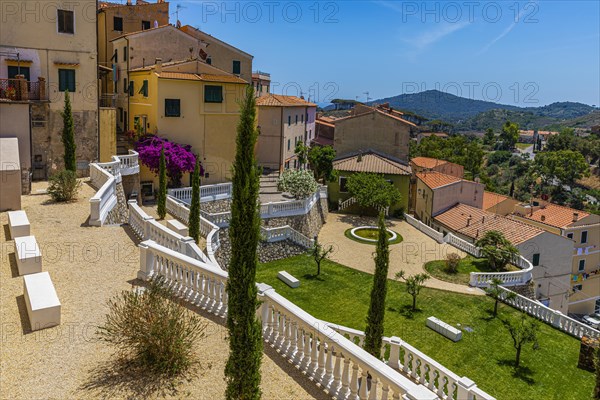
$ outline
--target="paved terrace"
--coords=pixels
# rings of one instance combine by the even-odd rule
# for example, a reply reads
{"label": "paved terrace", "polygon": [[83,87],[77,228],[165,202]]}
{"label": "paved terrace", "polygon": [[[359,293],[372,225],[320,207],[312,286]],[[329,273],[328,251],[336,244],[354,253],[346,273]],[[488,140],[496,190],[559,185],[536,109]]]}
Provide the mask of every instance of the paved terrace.
{"label": "paved terrace", "polygon": [[[22,399],[43,398],[153,398],[157,397],[203,399],[223,399],[225,387],[223,372],[228,350],[223,320],[201,313],[208,325],[206,338],[196,345],[202,366],[197,375],[179,385],[176,393],[169,390],[167,385],[145,380],[114,363],[111,348],[95,339],[96,326],[102,324],[107,310],[106,303],[108,299],[121,291],[130,289],[139,267],[139,252],[132,234],[128,228],[106,226],[101,228],[88,226],[89,198],[96,192],[84,183],[78,202],[68,204],[49,204],[49,196],[41,194],[22,197],[22,207],[27,212],[31,225],[31,233],[35,235],[43,254],[43,270],[49,272],[62,304],[62,325],[37,332],[31,332],[23,298],[23,278],[18,276],[12,240],[8,240],[7,213],[0,213],[0,242],[1,246],[0,283],[0,398]],[[315,385],[268,347],[262,365],[263,399],[300,399],[327,398]],[[32,193],[45,188],[45,183],[34,183]]]}
{"label": "paved terrace", "polygon": [[[387,221],[388,227],[401,235],[404,239],[400,244],[390,245],[390,261],[388,277],[393,280],[397,272],[404,269],[408,276],[424,272],[423,264],[433,260],[443,260],[448,253],[456,253],[463,257],[467,256],[464,252],[445,243],[439,244],[431,238],[403,221],[391,219]],[[358,243],[345,237],[344,232],[350,228],[369,225],[377,225],[376,218],[334,213],[329,213],[327,220],[319,235],[320,243],[334,246],[335,250],[330,258],[339,263],[358,270],[373,274],[375,267],[373,256],[375,249],[374,245]],[[457,284],[442,281],[432,277],[424,283],[427,287],[468,294],[484,295],[483,291],[479,289]]]}

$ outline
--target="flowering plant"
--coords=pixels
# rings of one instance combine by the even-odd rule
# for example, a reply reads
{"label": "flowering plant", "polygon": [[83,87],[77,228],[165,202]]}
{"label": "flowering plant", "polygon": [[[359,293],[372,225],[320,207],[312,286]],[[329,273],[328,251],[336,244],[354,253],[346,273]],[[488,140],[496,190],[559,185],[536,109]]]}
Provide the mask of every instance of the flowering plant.
{"label": "flowering plant", "polygon": [[14,100],[16,97],[16,88],[13,86],[9,86],[5,89],[4,94],[5,95],[1,97],[3,97]]}
{"label": "flowering plant", "polygon": [[304,170],[285,170],[277,182],[278,190],[290,193],[297,199],[303,199],[308,197],[318,189],[318,185],[310,171]]}
{"label": "flowering plant", "polygon": [[[136,144],[136,150],[139,154],[139,161],[146,166],[157,175],[159,171],[159,166],[161,149],[164,149],[166,161],[167,174],[171,185],[176,187],[181,186],[181,180],[183,173],[193,171],[195,166],[196,156],[191,150],[191,146],[174,143],[155,135],[148,135],[141,138]],[[200,166],[200,175],[204,173],[202,166]]]}

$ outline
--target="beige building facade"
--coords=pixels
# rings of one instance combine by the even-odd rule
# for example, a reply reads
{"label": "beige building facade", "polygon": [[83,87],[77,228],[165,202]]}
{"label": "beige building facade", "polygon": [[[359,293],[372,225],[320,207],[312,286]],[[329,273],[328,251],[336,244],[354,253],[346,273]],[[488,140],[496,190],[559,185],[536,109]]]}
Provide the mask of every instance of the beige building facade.
{"label": "beige building facade", "polygon": [[600,313],[600,216],[561,206],[541,200],[535,200],[530,203],[519,204],[515,208],[513,216],[514,218],[544,230],[564,237],[573,243],[574,248],[569,254],[569,265],[571,269],[569,300],[569,313],[582,315],[596,313]]}
{"label": "beige building facade", "polygon": [[270,93],[271,79],[270,74],[262,71],[254,71],[252,74],[252,82],[254,89],[256,97],[260,97]]}
{"label": "beige building facade", "polygon": [[314,136],[315,128],[316,104],[294,96],[267,94],[257,99],[259,135],[255,152],[258,164],[266,169],[280,171],[284,169],[294,169],[300,167],[295,151],[296,145],[300,142],[309,143]]}
{"label": "beige building facade", "polygon": [[341,155],[367,149],[372,149],[389,155],[395,158],[408,162],[409,144],[412,131],[416,130],[416,125],[401,118],[403,113],[384,107],[371,107],[356,103],[351,116],[335,120],[335,129],[333,145],[337,153]]}
{"label": "beige building facade", "polygon": [[5,20],[0,25],[0,78],[10,86],[15,86],[14,78],[20,73],[26,82],[27,98],[13,101],[25,101],[29,106],[29,122],[31,149],[30,161],[33,166],[32,176],[43,180],[63,167],[63,147],[61,139],[63,124],[61,112],[64,106],[64,92],[69,90],[74,121],[77,164],[79,175],[89,174],[89,163],[98,159],[98,90],[96,16],[97,5],[95,0],[83,0],[77,2],[59,1],[47,8],[48,18],[39,18],[38,14],[25,12],[18,7],[27,7],[26,2],[16,2],[15,12],[24,18],[14,18],[4,13]]}

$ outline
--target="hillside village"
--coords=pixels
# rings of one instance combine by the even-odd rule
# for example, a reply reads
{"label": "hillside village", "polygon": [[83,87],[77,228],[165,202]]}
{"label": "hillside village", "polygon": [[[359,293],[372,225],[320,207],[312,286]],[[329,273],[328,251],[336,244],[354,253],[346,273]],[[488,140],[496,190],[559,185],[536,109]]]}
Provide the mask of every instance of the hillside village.
{"label": "hillside village", "polygon": [[[315,99],[272,93],[270,73],[257,70],[252,49],[242,49],[171,17],[174,5],[166,0],[113,2],[82,0],[76,5],[58,6],[55,19],[25,24],[10,19],[0,27],[0,217],[2,242],[0,308],[3,332],[0,342],[0,397],[7,398],[255,398],[274,399],[584,399],[600,387],[600,125],[548,130],[546,125],[520,127],[514,120],[462,132],[445,122],[419,116],[420,110],[400,110],[388,101],[363,102],[338,99],[326,110]],[[101,332],[110,322],[116,298],[151,299],[156,281],[165,283],[160,298],[205,331],[180,352],[199,355],[200,362],[183,378],[172,379],[124,361],[131,353],[115,352]],[[257,372],[259,396],[232,394],[236,376]],[[160,303],[152,303],[146,322],[159,319]],[[143,326],[140,310],[127,335]],[[236,337],[236,326],[248,321],[247,332]],[[517,346],[514,331],[528,337]]]}

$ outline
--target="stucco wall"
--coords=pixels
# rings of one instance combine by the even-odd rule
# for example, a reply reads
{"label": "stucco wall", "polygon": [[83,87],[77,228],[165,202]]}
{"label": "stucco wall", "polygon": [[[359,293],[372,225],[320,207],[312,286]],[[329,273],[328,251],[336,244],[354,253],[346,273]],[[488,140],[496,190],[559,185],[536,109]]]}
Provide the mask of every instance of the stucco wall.
{"label": "stucco wall", "polygon": [[441,212],[446,210],[455,204],[460,203],[472,206],[481,209],[483,204],[484,185],[470,181],[462,181],[457,183],[437,188],[434,190],[432,207],[431,210],[431,215],[434,216]]}
{"label": "stucco wall", "polygon": [[338,155],[342,155],[359,150],[373,149],[408,162],[408,155],[410,136],[410,126],[398,120],[388,117],[377,112],[371,113],[362,115],[337,121],[335,125],[335,130],[334,147]]}
{"label": "stucco wall", "polygon": [[258,107],[258,124],[260,127],[260,132],[255,150],[255,154],[259,165],[273,169],[279,169],[282,164],[283,141],[282,136],[282,107]]}
{"label": "stucco wall", "polygon": [[0,138],[0,185],[2,189],[0,191],[0,211],[13,210],[19,210],[21,207],[21,174],[19,154],[19,147],[18,138]]}
{"label": "stucco wall", "polygon": [[22,168],[31,169],[31,153],[29,108],[29,104],[21,103],[20,104],[7,102],[2,102],[0,105],[0,138],[14,137],[18,138],[19,148],[19,157]]}

